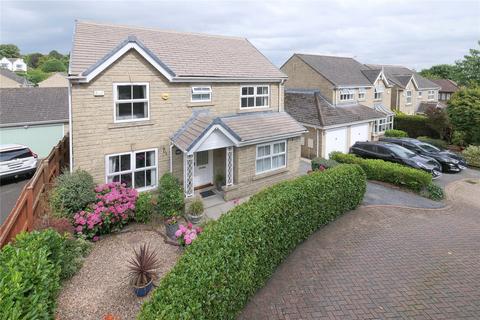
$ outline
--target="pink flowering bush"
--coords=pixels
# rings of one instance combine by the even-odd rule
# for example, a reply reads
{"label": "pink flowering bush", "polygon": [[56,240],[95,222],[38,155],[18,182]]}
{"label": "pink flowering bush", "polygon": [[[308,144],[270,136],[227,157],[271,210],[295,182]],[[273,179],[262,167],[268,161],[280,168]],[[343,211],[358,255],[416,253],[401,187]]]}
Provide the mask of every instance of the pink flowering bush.
{"label": "pink flowering bush", "polygon": [[181,224],[180,224],[178,229],[175,233],[177,240],[181,246],[187,246],[191,244],[203,230],[199,227],[194,228],[192,223],[188,223],[187,227]]}
{"label": "pink flowering bush", "polygon": [[135,206],[138,195],[137,191],[117,182],[99,185],[95,189],[97,202],[91,205],[87,209],[77,212],[74,216],[74,227],[77,235],[82,235],[89,239],[98,240],[98,236],[102,234],[106,234],[121,228],[126,225],[133,216],[135,211]]}

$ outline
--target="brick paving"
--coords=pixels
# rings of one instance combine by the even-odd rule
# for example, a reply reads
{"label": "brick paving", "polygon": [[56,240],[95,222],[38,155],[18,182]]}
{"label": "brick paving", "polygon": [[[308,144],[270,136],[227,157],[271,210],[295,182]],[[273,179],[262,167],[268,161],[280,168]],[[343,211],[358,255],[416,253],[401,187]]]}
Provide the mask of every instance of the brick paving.
{"label": "brick paving", "polygon": [[447,187],[449,198],[446,208],[430,210],[380,206],[364,206],[346,214],[314,234],[294,251],[278,269],[263,289],[255,294],[238,319],[433,319],[480,319],[480,198],[471,195],[480,195],[480,184],[473,184],[463,181],[457,181]]}

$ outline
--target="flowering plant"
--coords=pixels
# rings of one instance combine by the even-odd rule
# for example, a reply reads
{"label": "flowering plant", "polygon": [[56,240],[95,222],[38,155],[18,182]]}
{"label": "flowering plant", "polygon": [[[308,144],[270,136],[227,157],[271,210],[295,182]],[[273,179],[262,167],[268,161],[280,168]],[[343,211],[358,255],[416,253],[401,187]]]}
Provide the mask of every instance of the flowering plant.
{"label": "flowering plant", "polygon": [[187,227],[181,224],[178,229],[175,233],[177,240],[181,246],[187,246],[191,244],[203,230],[199,227],[194,228],[192,223],[188,223]]}
{"label": "flowering plant", "polygon": [[95,188],[97,202],[86,209],[78,212],[74,216],[74,222],[75,232],[79,235],[84,235],[86,238],[98,240],[98,235],[108,233],[113,230],[122,228],[133,217],[136,201],[138,194],[135,189],[128,188],[123,184],[116,182],[100,185]]}
{"label": "flowering plant", "polygon": [[172,225],[174,225],[178,223],[178,218],[176,216],[172,216],[171,218],[165,220],[165,224]]}

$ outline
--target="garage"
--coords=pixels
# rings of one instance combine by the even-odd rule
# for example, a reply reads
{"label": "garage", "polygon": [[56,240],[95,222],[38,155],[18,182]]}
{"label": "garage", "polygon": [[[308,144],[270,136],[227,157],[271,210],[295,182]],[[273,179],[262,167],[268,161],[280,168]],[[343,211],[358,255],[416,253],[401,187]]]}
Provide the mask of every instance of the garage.
{"label": "garage", "polygon": [[325,155],[327,159],[330,152],[337,151],[345,153],[348,152],[347,143],[347,130],[346,127],[331,129],[325,131]]}
{"label": "garage", "polygon": [[355,142],[360,141],[367,141],[369,137],[369,124],[367,123],[363,123],[365,124],[353,125],[351,126],[350,135],[350,145],[349,147],[353,145]]}

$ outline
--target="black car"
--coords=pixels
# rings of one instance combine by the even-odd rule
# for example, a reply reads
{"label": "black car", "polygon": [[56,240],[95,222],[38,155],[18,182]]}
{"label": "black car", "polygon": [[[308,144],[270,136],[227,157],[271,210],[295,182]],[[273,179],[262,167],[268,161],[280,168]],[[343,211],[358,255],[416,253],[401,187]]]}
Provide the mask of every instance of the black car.
{"label": "black car", "polygon": [[441,165],[435,160],[429,157],[417,154],[403,147],[396,144],[386,142],[382,142],[356,142],[350,149],[350,153],[351,153],[364,158],[379,159],[386,161],[399,163],[408,166],[426,171],[432,174],[433,178],[438,178],[441,174]]}
{"label": "black car", "polygon": [[402,146],[420,155],[427,156],[432,158],[436,160],[441,164],[443,172],[459,172],[467,166],[466,162],[464,158],[452,152],[446,150],[442,150],[430,144],[411,138],[395,138],[385,137],[380,140],[382,141],[392,143]]}

